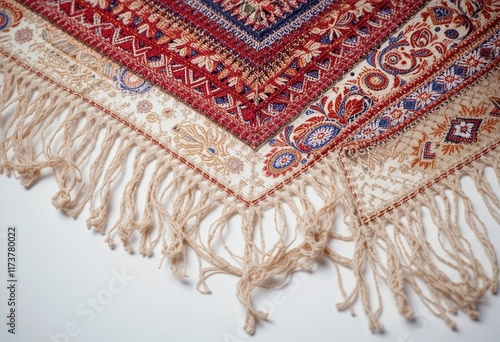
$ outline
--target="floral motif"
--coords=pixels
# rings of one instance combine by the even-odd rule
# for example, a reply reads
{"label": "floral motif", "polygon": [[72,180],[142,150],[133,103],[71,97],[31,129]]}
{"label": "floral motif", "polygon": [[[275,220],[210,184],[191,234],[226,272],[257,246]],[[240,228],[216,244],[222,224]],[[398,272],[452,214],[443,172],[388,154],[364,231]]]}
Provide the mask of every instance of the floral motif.
{"label": "floral motif", "polygon": [[[338,137],[358,129],[357,120],[370,110],[370,114],[378,114],[371,108],[395,89],[401,87],[422,71],[419,65],[432,66],[442,52],[450,51],[465,36],[467,31],[461,23],[457,24],[458,12],[451,11],[451,21],[438,27],[432,27],[430,15],[427,20],[413,20],[402,29],[403,37],[396,33],[392,44],[387,42],[357,68],[353,69],[330,90],[312,103],[296,121],[290,124],[263,149],[264,161],[257,169],[262,169],[265,163],[271,177],[291,174],[300,170],[301,165],[314,162],[329,149],[337,145]],[[206,45],[200,45],[201,40],[190,32],[181,30],[174,34],[162,28],[161,32],[145,32],[144,37],[169,36],[163,49],[176,48],[175,59],[165,59],[166,67],[160,66],[160,60],[152,59],[150,54],[144,54],[144,63],[155,62],[167,77],[181,78],[184,74],[191,84],[192,93],[202,94],[207,102],[229,110],[234,117],[243,118],[248,124],[267,132],[265,125],[259,126],[266,117],[260,117],[254,122],[234,105],[253,92],[248,87],[250,77],[256,77],[254,84],[259,84],[258,95],[261,106],[278,117],[282,109],[293,104],[290,97],[284,96],[281,105],[268,100],[268,91],[260,91],[269,85],[264,80],[268,75],[251,75],[252,71],[257,69],[250,65],[248,73],[235,74],[227,65],[237,65],[241,62],[232,56],[212,57],[217,50],[206,41]],[[326,55],[324,46],[335,45],[358,49],[357,42],[362,36],[369,36],[376,25],[366,27],[357,24],[359,20],[378,19],[378,16],[363,18],[360,13],[364,12],[389,17],[390,9],[386,12],[381,1],[376,4],[376,11],[368,6],[364,10],[362,4],[376,3],[375,1],[347,2],[336,8],[337,15],[329,18],[334,25],[310,25],[316,30],[313,36],[290,50],[284,73],[273,79],[282,79],[280,87],[284,89],[290,85],[289,80],[293,80],[294,96],[301,97],[307,84],[321,82],[320,75],[337,67],[335,59],[325,60],[323,56],[346,53],[336,50]],[[459,72],[452,71],[419,93],[415,91],[412,97],[398,106],[390,107],[389,103],[374,108],[390,108],[390,114],[384,113],[376,118],[376,125],[367,129],[377,134],[402,122],[413,112],[417,112],[437,98],[432,96],[460,84],[465,78],[470,77],[469,66],[463,65]],[[171,138],[178,137],[174,145],[184,152],[189,148],[191,156],[213,170],[210,162],[225,154],[209,144],[195,153],[193,137],[199,144],[210,133],[198,131],[188,132],[188,128],[174,120],[168,120],[167,130],[177,123],[179,128]],[[110,73],[114,73],[117,88],[133,95],[149,90],[149,82],[127,70],[114,67]],[[227,156],[214,163],[221,174],[239,174],[244,160],[231,160],[232,156]],[[146,97],[141,95],[134,98],[131,110],[137,108],[145,114],[138,117],[143,124],[154,122],[167,123],[157,117],[150,106],[136,107],[139,101]],[[239,90],[236,98],[225,92],[209,98],[211,93],[230,83]],[[415,59],[416,68],[407,74],[394,72],[393,65],[408,66],[411,70]],[[190,68],[179,68],[175,61],[180,57],[185,65],[198,63],[203,72]],[[132,28],[145,23],[130,17],[128,22]],[[162,112],[160,107],[158,113],[161,118],[173,116],[173,111]],[[433,145],[427,147],[429,157],[440,147]],[[483,51],[476,55],[483,61],[482,55],[495,55],[495,48],[493,52]],[[487,127],[491,130],[494,123],[483,121],[480,128]],[[305,79],[298,76],[303,68],[308,68]],[[346,35],[346,32],[357,32],[359,36]],[[254,107],[248,106],[248,112],[255,113]],[[251,135],[258,133],[249,128],[247,132]],[[125,74],[123,81],[119,79],[121,72]],[[296,112],[300,111],[304,107],[296,106]],[[162,105],[154,101],[156,109]],[[144,47],[137,45],[138,53]],[[180,110],[176,115],[185,117]],[[280,180],[266,179],[270,183]],[[373,59],[374,65],[367,63]],[[455,5],[447,2],[451,8]]]}
{"label": "floral motif", "polygon": [[457,117],[451,121],[450,128],[446,136],[445,141],[448,142],[452,142],[458,144],[465,143],[470,144],[476,142],[478,138],[478,133],[482,120],[480,119],[463,118]]}
{"label": "floral motif", "polygon": [[471,72],[475,72],[479,71],[482,67],[484,63],[484,57],[480,55],[480,51],[475,51],[469,55],[463,62],[462,65],[464,65]]}
{"label": "floral motif", "polygon": [[303,68],[309,64],[314,58],[320,55],[321,51],[320,49],[322,45],[321,43],[313,41],[309,41],[300,49],[296,50],[293,56],[297,58],[298,67]]}
{"label": "floral motif", "polygon": [[377,70],[368,70],[368,71],[363,73],[363,74],[360,78],[364,85],[368,88],[373,91],[379,91],[387,89],[389,85],[389,78],[383,73]]}
{"label": "floral motif", "polygon": [[[320,100],[310,104],[305,114],[319,119],[308,118],[303,123],[285,127],[282,133],[268,143],[273,149],[266,155],[265,170],[270,170],[270,163],[283,151],[293,148],[302,154],[301,162],[306,163],[313,159],[309,154],[315,153],[315,147],[330,146],[329,139],[339,134],[337,127],[342,130],[354,122],[388,94],[393,89],[402,87],[415,77],[427,71],[439,57],[447,52],[471,34],[469,27],[475,25],[473,18],[464,19],[462,11],[443,1],[437,6],[428,8],[419,15],[424,20],[409,24],[398,34],[390,38],[387,44],[369,55],[363,68],[357,72],[351,73],[352,78],[328,91]],[[402,126],[406,120],[422,113],[424,108],[430,106],[437,100],[445,98],[447,94],[486,66],[498,56],[498,50],[494,47],[497,40],[495,35],[479,47],[466,54],[453,66],[445,70],[429,83],[422,86],[382,112],[366,125],[352,140],[364,139],[369,140]],[[342,33],[342,29],[319,31],[320,25],[315,28],[315,33],[327,35],[322,41],[327,42]],[[300,163],[295,162],[280,170],[283,174],[297,167]],[[303,86],[300,82],[293,86],[300,92]],[[338,127],[329,126],[319,127],[326,123],[335,123]],[[433,155],[427,143],[428,157]],[[331,22],[340,22],[340,15]],[[348,18],[344,17],[345,22],[350,22]]]}
{"label": "floral motif", "polygon": [[63,28],[73,27],[72,33],[129,70],[137,74],[144,84],[133,85],[136,80],[124,81],[118,73],[116,77],[116,87],[129,95],[141,94],[149,90],[149,82],[153,82],[220,124],[254,148],[258,147],[270,138],[319,94],[324,91],[349,68],[403,21],[415,12],[425,0],[373,0],[351,1],[324,0],[320,1],[292,0],[214,0],[156,1],[134,0],[111,1],[107,0],[73,0],[70,7],[66,1],[56,0],[47,8],[44,0],[25,0],[24,4],[43,13],[46,18]]}
{"label": "floral motif", "polygon": [[218,172],[224,175],[231,173],[236,174],[240,173],[244,167],[243,163],[239,158],[229,155],[227,148],[227,137],[212,128],[206,128],[200,125],[189,122],[185,122],[180,125],[173,126],[173,132],[176,134],[174,140],[183,151],[191,158],[200,158],[203,163],[207,166],[212,167]]}
{"label": "floral motif", "polygon": [[439,141],[439,145],[443,154],[447,155],[459,153],[467,145],[475,144],[479,140],[482,133],[491,134],[497,129],[497,125],[500,121],[499,119],[489,117],[491,110],[488,106],[468,106],[462,105],[457,116],[453,117],[448,116],[441,119],[432,129],[432,135],[434,139]]}
{"label": "floral motif", "polygon": [[276,139],[272,139],[269,143],[273,148],[266,156],[266,164],[264,170],[267,176],[277,177],[288,173],[298,166],[307,162],[308,154],[315,153],[326,147],[341,130],[341,125],[335,120],[329,118],[325,116],[313,116],[295,128],[293,125],[287,126],[284,131]]}
{"label": "floral motif", "polygon": [[416,92],[414,97],[418,103],[420,107],[430,104],[434,99],[436,95],[435,92],[434,92],[427,88],[425,88]]}
{"label": "floral motif", "polygon": [[[402,125],[405,121],[417,113],[422,113],[422,109],[432,104],[437,100],[445,98],[448,93],[469,80],[474,75],[482,70],[498,57],[500,50],[492,48],[499,38],[500,34],[496,33],[480,46],[461,57],[455,64],[444,71],[434,79],[416,91],[400,101],[395,103],[379,115],[351,139],[356,140],[362,139],[368,140],[384,134],[398,125]],[[467,61],[472,59],[479,60],[480,64],[475,67],[467,67]],[[480,53],[485,50],[491,50],[495,52],[491,53]],[[395,117],[392,113],[398,114]]]}
{"label": "floral motif", "polygon": [[141,100],[137,105],[137,111],[141,113],[147,113],[152,109],[152,105],[150,101],[146,100]]}
{"label": "floral motif", "polygon": [[354,86],[344,88],[342,93],[335,98],[334,100],[328,96],[324,96],[320,101],[310,106],[311,110],[316,111],[324,115],[330,119],[335,119],[339,124],[345,125],[368,110],[372,106],[373,102],[369,96],[365,95],[355,86]]}
{"label": "floral motif", "polygon": [[239,174],[243,171],[244,165],[240,158],[234,157],[229,157],[227,160],[226,164],[227,170],[231,173],[235,174]]}
{"label": "floral motif", "polygon": [[15,41],[21,44],[31,41],[32,37],[33,37],[33,33],[31,29],[27,27],[26,27],[19,30],[15,33]]}
{"label": "floral motif", "polygon": [[[313,27],[312,33],[324,36],[326,34],[329,41],[333,41],[342,36],[343,32],[349,29],[349,25],[356,19],[355,11],[349,10],[343,13],[340,13],[337,11],[332,12],[327,16],[314,28]],[[369,12],[374,9],[372,7],[357,7],[362,10],[366,10]],[[363,4],[366,6],[370,6],[372,4]]]}
{"label": "floral motif", "polygon": [[305,139],[304,144],[306,146],[310,146],[310,149],[316,149],[322,147],[330,141],[334,136],[338,134],[339,130],[337,126],[331,125],[321,125],[313,130]]}
{"label": "floral motif", "polygon": [[436,78],[435,83],[443,84],[447,86],[448,87],[454,87],[458,85],[462,80],[461,78],[456,75],[453,71],[454,70],[447,70],[442,74],[440,75]]}
{"label": "floral motif", "polygon": [[267,154],[266,157],[267,163],[263,170],[267,176],[276,177],[285,175],[293,169],[300,164],[301,158],[301,154],[297,150],[290,148],[280,150],[274,150]]}
{"label": "floral motif", "polygon": [[284,17],[287,13],[292,11],[307,0],[284,0],[280,1],[264,0],[215,0],[215,2],[220,2],[226,11],[229,11],[241,21],[245,21],[245,25],[250,25],[257,30],[269,27],[279,19]]}
{"label": "floral motif", "polygon": [[151,88],[151,84],[147,82],[143,79],[135,74],[125,69],[119,69],[114,79],[118,88],[126,93],[133,95],[134,94],[139,94],[147,92]]}

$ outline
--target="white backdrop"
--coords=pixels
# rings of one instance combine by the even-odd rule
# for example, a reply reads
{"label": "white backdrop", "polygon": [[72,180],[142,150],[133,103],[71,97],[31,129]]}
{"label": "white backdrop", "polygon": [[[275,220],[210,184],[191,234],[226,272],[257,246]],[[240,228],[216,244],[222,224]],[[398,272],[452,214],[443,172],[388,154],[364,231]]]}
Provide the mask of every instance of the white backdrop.
{"label": "white backdrop", "polygon": [[[254,336],[250,337],[241,330],[245,312],[235,296],[236,277],[216,276],[208,280],[213,294],[203,295],[196,291],[197,271],[196,262],[191,255],[188,280],[179,280],[172,276],[166,262],[159,270],[160,255],[149,258],[129,254],[120,246],[111,251],[102,236],[85,228],[86,211],[75,221],[50,205],[50,200],[56,189],[55,181],[49,177],[42,178],[31,190],[24,189],[16,179],[0,175],[0,340],[5,342],[18,341],[86,341],[90,342],[113,341],[127,342],[146,341],[249,341],[253,342],[274,341],[396,341],[400,342],[421,341],[497,341],[500,334],[500,298],[488,294],[480,308],[481,316],[480,321],[472,321],[462,312],[455,318],[460,328],[455,333],[441,321],[428,313],[419,302],[413,303],[417,313],[416,322],[409,322],[398,314],[390,293],[383,288],[384,310],[381,321],[386,327],[385,334],[371,334],[360,304],[355,307],[357,315],[352,318],[348,312],[338,312],[334,305],[341,300],[333,267],[327,263],[319,265],[312,275],[305,273],[294,275],[290,284],[281,290],[256,293],[254,298],[258,306],[270,312],[270,322],[260,323]],[[17,257],[18,299],[16,335],[7,333],[7,244],[6,233],[8,225],[17,225]],[[465,184],[470,190],[482,218],[487,222],[496,251],[500,254],[500,229],[481,204],[482,200],[475,194],[472,182],[465,180]],[[495,184],[495,190],[500,195],[500,190],[493,173],[489,170],[488,176]]]}

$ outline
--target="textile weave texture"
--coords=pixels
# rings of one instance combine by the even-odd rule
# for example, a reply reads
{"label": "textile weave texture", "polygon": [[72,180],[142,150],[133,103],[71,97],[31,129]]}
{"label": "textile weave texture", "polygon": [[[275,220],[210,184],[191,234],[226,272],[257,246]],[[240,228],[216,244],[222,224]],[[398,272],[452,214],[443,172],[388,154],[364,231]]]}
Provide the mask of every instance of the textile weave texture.
{"label": "textile weave texture", "polygon": [[[478,315],[477,303],[489,291],[497,291],[499,273],[497,259],[486,229],[459,179],[464,175],[471,176],[493,218],[500,224],[500,201],[483,175],[485,167],[492,167],[498,176],[500,131],[500,1],[494,0],[61,0],[0,0],[0,172],[16,176],[27,188],[48,171],[60,185],[52,199],[54,206],[75,217],[88,209],[87,227],[106,235],[106,243],[148,256],[159,251],[170,264],[173,274],[185,277],[187,249],[195,251],[200,267],[198,290],[208,293],[207,278],[222,272],[240,277],[235,294],[247,312],[245,330],[252,335],[258,319],[267,320],[267,314],[255,308],[251,294],[256,287],[277,287],[296,271],[309,270],[318,260],[330,260],[337,270],[338,290],[345,300],[337,308],[352,311],[353,304],[360,299],[372,331],[382,331],[381,306],[373,308],[372,298],[379,298],[378,282],[386,282],[403,317],[413,318],[409,295],[416,296],[450,327],[456,326],[449,316],[459,308],[475,319]],[[477,239],[490,264],[486,265],[478,260],[462,230],[467,230]],[[118,199],[119,221],[108,220],[112,198]],[[113,185],[127,171],[130,175],[121,193]],[[232,247],[225,239],[226,233],[237,237],[244,248]],[[342,254],[334,247],[339,243],[352,245],[351,255]],[[342,274],[355,278],[352,289],[343,286]],[[430,212],[434,226],[424,223],[424,208]],[[460,211],[468,227],[458,226]],[[438,235],[438,243],[428,240],[431,234]],[[376,286],[366,281],[367,276],[374,277]]]}

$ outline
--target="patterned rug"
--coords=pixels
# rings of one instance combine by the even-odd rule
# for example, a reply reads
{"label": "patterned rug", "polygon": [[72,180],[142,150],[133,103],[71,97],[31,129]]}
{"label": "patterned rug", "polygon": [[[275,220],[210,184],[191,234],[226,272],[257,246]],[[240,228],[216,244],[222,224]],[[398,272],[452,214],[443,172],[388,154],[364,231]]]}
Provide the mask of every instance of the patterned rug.
{"label": "patterned rug", "polygon": [[[470,175],[494,218],[500,223],[500,201],[483,174],[485,167],[493,167],[498,176],[500,131],[500,0],[181,0],[0,0],[0,172],[14,175],[28,188],[49,170],[60,186],[51,203],[75,217],[88,207],[87,227],[103,233],[112,248],[118,240],[125,250],[149,256],[160,250],[176,276],[185,277],[188,248],[195,252],[200,266],[198,290],[209,293],[206,278],[219,273],[238,275],[237,297],[248,312],[244,330],[253,334],[257,320],[268,316],[254,307],[252,293],[256,287],[277,287],[296,271],[308,270],[321,259],[331,260],[337,271],[338,289],[344,299],[337,308],[350,310],[359,297],[372,331],[382,331],[381,307],[373,308],[371,298],[377,298],[379,281],[390,287],[402,316],[413,318],[408,295],[418,296],[431,311],[454,328],[450,315],[459,307],[473,318],[478,316],[476,305],[488,291],[496,292],[499,271],[494,248],[460,178]],[[479,262],[462,230],[476,236],[491,265]],[[334,247],[339,243],[352,244],[351,255],[343,255]],[[353,289],[344,289],[342,274],[356,278]],[[108,220],[113,200],[119,210],[118,222]],[[120,194],[113,185],[122,177],[128,177]],[[433,225],[424,222],[425,210],[430,212]],[[239,247],[230,246],[227,235],[239,241]],[[428,234],[437,234],[439,243],[431,243]],[[457,224],[461,212],[467,227]],[[364,280],[370,273],[376,285]]]}

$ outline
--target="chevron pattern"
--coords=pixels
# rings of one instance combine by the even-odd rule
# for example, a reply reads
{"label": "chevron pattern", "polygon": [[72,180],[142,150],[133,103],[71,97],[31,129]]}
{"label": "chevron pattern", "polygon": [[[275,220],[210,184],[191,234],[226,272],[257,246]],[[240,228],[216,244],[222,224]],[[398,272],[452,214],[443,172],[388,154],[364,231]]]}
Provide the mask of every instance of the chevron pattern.
{"label": "chevron pattern", "polygon": [[[257,8],[254,12],[242,14],[234,2],[201,0],[170,1],[132,0],[108,0],[96,1],[74,0],[23,0],[24,3],[62,28],[131,70],[177,96],[224,127],[253,148],[257,148],[303,110],[305,106],[317,97],[422,4],[425,0],[411,1],[381,0],[345,1],[292,0],[280,2],[283,7],[263,6],[260,1],[248,1],[246,9]],[[250,20],[257,10],[262,12],[258,20]],[[222,19],[236,22],[229,26],[220,24]]]}

